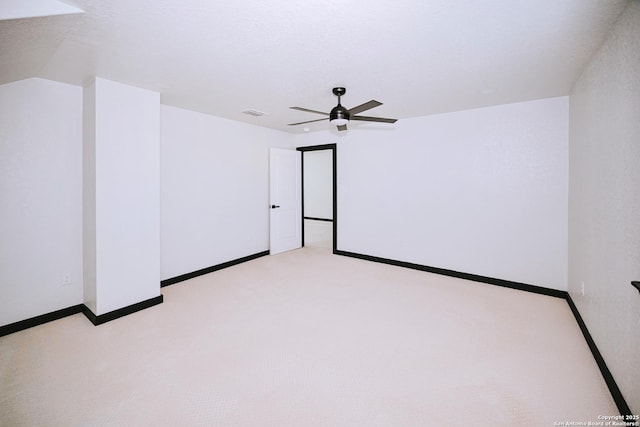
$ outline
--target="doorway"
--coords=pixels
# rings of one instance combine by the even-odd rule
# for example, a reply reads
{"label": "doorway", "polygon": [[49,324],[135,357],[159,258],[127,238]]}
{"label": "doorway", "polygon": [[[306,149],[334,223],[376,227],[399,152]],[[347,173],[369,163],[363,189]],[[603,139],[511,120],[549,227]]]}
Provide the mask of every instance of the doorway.
{"label": "doorway", "polygon": [[336,166],[337,150],[336,144],[326,144],[317,146],[299,147],[296,149],[301,152],[302,176],[302,247],[306,242],[310,245],[327,246],[331,248],[334,255],[337,250],[337,170]]}

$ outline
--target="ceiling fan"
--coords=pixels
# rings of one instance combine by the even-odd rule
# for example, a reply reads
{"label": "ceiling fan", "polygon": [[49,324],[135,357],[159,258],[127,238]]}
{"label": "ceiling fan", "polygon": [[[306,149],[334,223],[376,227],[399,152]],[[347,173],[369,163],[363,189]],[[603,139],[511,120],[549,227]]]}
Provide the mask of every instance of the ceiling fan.
{"label": "ceiling fan", "polygon": [[358,106],[348,109],[344,107],[340,104],[340,99],[346,92],[345,87],[336,87],[331,90],[338,98],[338,105],[333,108],[329,113],[298,107],[289,107],[291,109],[330,116],[328,118],[318,119],[295,123],[290,123],[289,126],[297,125],[326,120],[330,120],[330,123],[337,126],[338,131],[343,131],[347,130],[347,125],[350,120],[389,123],[395,123],[397,119],[363,116],[355,115],[383,104],[379,102],[372,100]]}

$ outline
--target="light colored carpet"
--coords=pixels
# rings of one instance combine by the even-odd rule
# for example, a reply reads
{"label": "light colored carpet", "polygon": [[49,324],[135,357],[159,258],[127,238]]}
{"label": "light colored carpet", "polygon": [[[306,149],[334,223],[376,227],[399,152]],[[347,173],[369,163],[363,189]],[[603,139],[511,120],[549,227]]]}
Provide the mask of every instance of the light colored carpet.
{"label": "light colored carpet", "polygon": [[0,426],[158,426],[162,425],[243,426],[554,426],[554,422],[596,421],[598,416],[618,413],[579,328],[564,300],[334,255],[325,247],[311,247],[259,259],[164,288],[165,303],[96,327],[80,314],[0,338]]}

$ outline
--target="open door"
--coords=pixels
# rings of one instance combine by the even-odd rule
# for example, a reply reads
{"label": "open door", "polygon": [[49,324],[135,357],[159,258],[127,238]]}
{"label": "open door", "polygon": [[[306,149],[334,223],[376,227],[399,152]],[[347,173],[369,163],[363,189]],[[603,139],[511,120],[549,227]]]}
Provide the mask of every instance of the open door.
{"label": "open door", "polygon": [[302,227],[301,198],[301,153],[293,150],[270,148],[270,254],[275,254],[302,247],[302,238],[301,231]]}

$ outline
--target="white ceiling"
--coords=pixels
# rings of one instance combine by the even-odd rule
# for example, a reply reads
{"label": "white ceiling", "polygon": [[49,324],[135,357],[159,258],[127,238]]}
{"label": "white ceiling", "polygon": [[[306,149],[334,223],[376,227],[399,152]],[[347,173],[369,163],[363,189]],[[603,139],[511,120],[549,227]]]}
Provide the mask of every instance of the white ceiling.
{"label": "white ceiling", "polygon": [[[0,21],[0,84],[31,77],[39,77],[80,85],[96,76],[160,92],[163,103],[280,130],[302,133],[304,126],[289,127],[287,123],[323,118],[314,114],[291,110],[290,105],[328,112],[338,101],[331,92],[333,86],[345,86],[348,90],[341,103],[348,108],[375,98],[385,104],[369,111],[365,115],[404,118],[568,94],[573,83],[629,0],[321,0],[255,0],[233,1],[189,0],[64,0],[68,4],[86,11],[82,14],[19,19]],[[248,108],[268,113],[260,118],[241,113]],[[307,125],[312,131],[329,127],[328,121]],[[402,120],[395,124],[359,124],[363,126],[401,126]]]}
{"label": "white ceiling", "polygon": [[56,0],[0,0],[0,20],[37,17],[81,13],[85,13],[82,10],[60,1]]}

